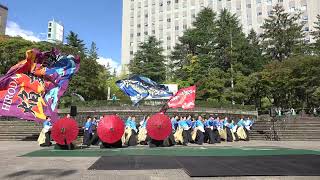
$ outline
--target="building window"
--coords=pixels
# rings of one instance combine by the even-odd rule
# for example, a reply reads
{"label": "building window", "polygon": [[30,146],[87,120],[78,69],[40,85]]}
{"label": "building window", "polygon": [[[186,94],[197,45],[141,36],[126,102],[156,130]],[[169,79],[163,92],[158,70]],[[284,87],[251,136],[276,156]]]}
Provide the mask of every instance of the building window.
{"label": "building window", "polygon": [[51,38],[51,34],[48,34],[48,38]]}
{"label": "building window", "polygon": [[167,2],[168,7],[171,3],[171,1],[167,1]]}
{"label": "building window", "polygon": [[48,28],[48,32],[51,32],[51,28]]}
{"label": "building window", "polygon": [[171,36],[167,36],[167,40],[170,41],[171,40]]}
{"label": "building window", "polygon": [[167,22],[171,22],[171,18],[167,18]]}
{"label": "building window", "polygon": [[309,27],[305,27],[304,30],[305,31],[309,31]]}
{"label": "building window", "polygon": [[183,26],[184,31],[186,28],[187,30],[187,25],[185,23]]}
{"label": "building window", "polygon": [[141,34],[139,31],[137,34],[138,38]]}
{"label": "building window", "polygon": [[179,3],[179,0],[175,0],[175,3]]}
{"label": "building window", "polygon": [[138,23],[137,28],[141,28],[141,24],[139,24]]}
{"label": "building window", "polygon": [[179,30],[179,26],[175,26],[175,29],[176,31]]}
{"label": "building window", "polygon": [[133,55],[133,51],[130,51],[130,55]]}
{"label": "building window", "polygon": [[257,15],[260,16],[262,15],[262,12],[258,12]]}
{"label": "building window", "polygon": [[167,50],[171,50],[171,46],[167,46]]}
{"label": "building window", "polygon": [[251,8],[251,4],[247,4],[247,8]]}
{"label": "building window", "polygon": [[131,32],[130,37],[133,38],[134,34],[132,33]]}
{"label": "building window", "polygon": [[149,35],[148,34],[147,30],[146,32],[144,32],[145,35]]}

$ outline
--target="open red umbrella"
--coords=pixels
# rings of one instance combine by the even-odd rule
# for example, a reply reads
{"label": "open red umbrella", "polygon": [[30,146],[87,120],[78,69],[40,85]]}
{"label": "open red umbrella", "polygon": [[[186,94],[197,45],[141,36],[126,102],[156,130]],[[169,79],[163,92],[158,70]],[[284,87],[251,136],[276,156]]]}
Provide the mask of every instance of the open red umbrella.
{"label": "open red umbrella", "polygon": [[159,140],[163,140],[167,138],[170,134],[172,131],[172,127],[171,122],[169,116],[165,115],[165,114],[161,112],[151,116],[146,125],[148,134],[152,139]]}
{"label": "open red umbrella", "polygon": [[111,144],[116,142],[120,140],[123,135],[125,126],[123,121],[119,116],[115,115],[106,115],[108,116],[104,116],[100,121],[98,125],[98,130],[97,128],[98,135],[101,140],[106,143],[110,143]]}
{"label": "open red umbrella", "polygon": [[77,122],[74,119],[70,118],[64,117],[54,123],[51,131],[51,135],[53,139],[57,144],[64,145],[69,144],[77,138],[78,134],[79,131]]}

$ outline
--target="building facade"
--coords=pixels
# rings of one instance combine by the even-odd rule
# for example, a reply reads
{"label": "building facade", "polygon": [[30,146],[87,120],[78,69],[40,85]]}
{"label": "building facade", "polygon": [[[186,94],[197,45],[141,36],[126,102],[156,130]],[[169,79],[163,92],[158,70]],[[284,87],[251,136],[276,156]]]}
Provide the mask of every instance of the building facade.
{"label": "building facade", "polygon": [[4,35],[5,33],[7,21],[8,8],[7,7],[0,4],[0,35]]}
{"label": "building facade", "polygon": [[303,29],[306,34],[306,41],[313,41],[309,34],[314,28],[314,24],[317,14],[320,14],[320,0],[123,0],[122,35],[122,70],[128,72],[127,66],[137,50],[139,43],[143,42],[149,36],[155,36],[157,39],[162,41],[162,44],[165,51],[163,55],[169,55],[178,41],[178,37],[183,35],[183,33],[186,29],[191,27],[196,16],[203,8],[208,7],[217,12],[224,8],[237,15],[243,27],[243,32],[248,33],[252,28],[258,33],[262,33],[261,25],[263,24],[264,19],[268,17],[271,13],[272,8],[277,4],[281,4],[287,12],[293,13],[302,12],[301,21],[304,25]]}
{"label": "building facade", "polygon": [[48,28],[47,41],[53,43],[63,43],[64,37],[64,28],[62,24],[57,22],[53,20],[48,22]]}

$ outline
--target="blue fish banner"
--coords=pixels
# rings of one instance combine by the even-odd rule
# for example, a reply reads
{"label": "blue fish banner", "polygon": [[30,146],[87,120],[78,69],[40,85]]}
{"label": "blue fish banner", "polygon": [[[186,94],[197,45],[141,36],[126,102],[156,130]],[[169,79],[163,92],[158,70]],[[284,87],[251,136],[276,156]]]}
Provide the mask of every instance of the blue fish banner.
{"label": "blue fish banner", "polygon": [[171,92],[169,92],[168,87],[164,85],[161,85],[157,83],[146,77],[141,76],[137,75],[134,75],[127,79],[120,80],[116,82],[117,86],[127,95],[128,95],[133,103],[134,104],[136,104],[142,100],[147,99],[149,100],[154,99],[169,99],[174,94]]}

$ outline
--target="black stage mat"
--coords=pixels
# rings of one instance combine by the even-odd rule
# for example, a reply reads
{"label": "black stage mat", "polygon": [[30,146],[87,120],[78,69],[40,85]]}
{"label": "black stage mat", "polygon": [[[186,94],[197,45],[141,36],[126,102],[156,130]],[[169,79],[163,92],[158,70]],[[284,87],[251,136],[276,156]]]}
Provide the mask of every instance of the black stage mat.
{"label": "black stage mat", "polygon": [[[268,156],[226,157],[205,157],[183,158],[178,158],[185,170],[189,176],[194,177],[235,176],[320,176],[320,156],[316,155],[282,155],[280,156]],[[195,162],[195,158],[197,159]]]}
{"label": "black stage mat", "polygon": [[279,156],[257,156],[225,157],[174,157],[152,156],[132,156],[102,157],[95,162],[88,170],[134,170],[157,169],[184,169],[189,176],[194,177],[210,177],[233,176],[320,176],[320,156],[316,155],[283,155]]}
{"label": "black stage mat", "polygon": [[175,157],[151,156],[104,156],[100,158],[90,167],[89,166],[89,170],[138,170],[157,169],[177,169],[182,168],[174,158]]}

